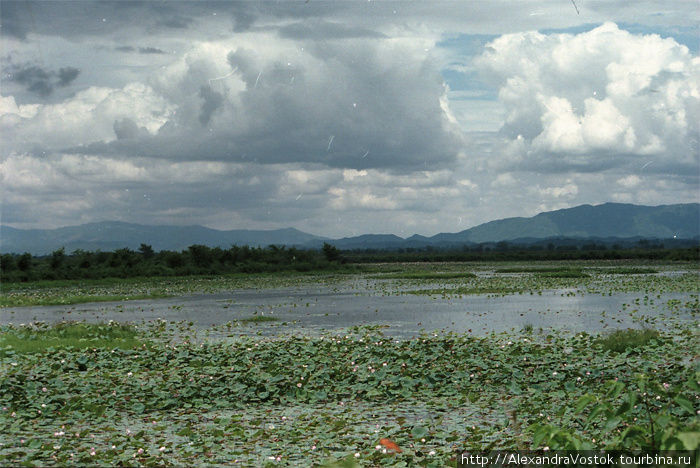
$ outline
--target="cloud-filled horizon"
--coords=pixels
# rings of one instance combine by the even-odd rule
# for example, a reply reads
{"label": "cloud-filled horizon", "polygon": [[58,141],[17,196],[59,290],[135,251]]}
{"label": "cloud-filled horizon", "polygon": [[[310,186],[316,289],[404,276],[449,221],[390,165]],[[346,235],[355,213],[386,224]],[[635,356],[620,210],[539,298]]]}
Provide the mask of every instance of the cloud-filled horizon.
{"label": "cloud-filled horizon", "polygon": [[218,229],[274,229],[287,227],[334,238],[366,233],[423,234],[460,231],[487,221],[586,204],[621,202],[652,205],[700,202],[700,96],[697,24],[693,2],[637,1],[633,7],[589,0],[577,2],[578,13],[570,1],[378,2],[106,2],[3,2],[0,15],[3,46],[0,103],[2,224],[23,228],[47,228],[110,220],[147,224],[203,225]]}

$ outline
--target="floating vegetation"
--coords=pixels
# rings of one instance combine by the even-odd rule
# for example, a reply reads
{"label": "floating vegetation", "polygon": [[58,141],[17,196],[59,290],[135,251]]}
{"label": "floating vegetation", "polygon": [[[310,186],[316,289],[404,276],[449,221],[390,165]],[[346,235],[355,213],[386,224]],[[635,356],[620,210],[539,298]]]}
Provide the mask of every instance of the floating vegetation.
{"label": "floating vegetation", "polygon": [[[700,289],[700,272],[693,263],[669,265],[655,264],[654,275],[647,266],[596,261],[577,261],[564,263],[548,262],[536,265],[510,264],[494,270],[493,263],[441,263],[358,265],[354,272],[287,272],[156,278],[116,278],[96,280],[69,280],[0,284],[0,307],[16,307],[38,305],[55,305],[140,299],[152,299],[198,293],[204,294],[241,289],[262,289],[296,287],[333,287],[340,284],[365,283],[364,288],[372,288],[383,294],[397,294],[458,295],[483,294],[500,295],[538,293],[548,290],[565,290],[575,293],[613,294],[619,292],[670,293],[677,292],[693,292]],[[445,286],[416,290],[416,282],[424,280],[438,283],[442,282]]]}
{"label": "floating vegetation", "polygon": [[517,266],[515,267],[502,268],[494,270],[497,273],[548,273],[565,272],[571,270],[571,266],[537,267]]}
{"label": "floating vegetation", "polygon": [[269,274],[241,274],[222,276],[181,277],[163,278],[134,278],[122,279],[116,278],[92,280],[67,280],[4,284],[0,285],[2,292],[0,296],[0,307],[16,307],[42,305],[63,305],[80,303],[162,298],[195,293],[211,293],[248,288],[256,289],[294,286],[302,284],[329,285],[337,282],[345,276],[337,274],[321,273],[314,274],[285,272]]}
{"label": "floating vegetation", "polygon": [[279,320],[278,318],[269,316],[261,315],[254,315],[254,316],[238,319],[238,321],[245,323],[257,323],[270,322],[274,322]]}
{"label": "floating vegetation", "polygon": [[[569,440],[582,440],[594,449],[613,449],[620,446],[619,433],[608,429],[609,422],[595,420],[587,427],[572,423],[582,411],[591,419],[585,404],[594,400],[617,407],[628,393],[608,394],[611,385],[635,388],[640,374],[648,376],[644,397],[653,402],[648,408],[618,413],[617,426],[634,425],[642,410],[666,419],[667,440],[682,440],[698,421],[691,411],[698,389],[690,384],[697,379],[692,361],[698,340],[692,328],[663,332],[632,353],[600,353],[597,335],[548,333],[496,334],[483,338],[452,334],[431,334],[404,341],[383,335],[378,329],[357,328],[342,335],[326,335],[315,338],[286,336],[271,338],[242,337],[219,343],[174,340],[163,322],[155,323],[138,338],[149,345],[126,349],[92,346],[84,348],[49,348],[40,352],[8,353],[0,357],[0,426],[4,427],[0,448],[0,464],[179,465],[225,464],[290,466],[317,465],[330,460],[353,460],[365,467],[397,464],[449,466],[456,450],[517,449],[557,443],[559,431],[570,431]],[[36,332],[35,327],[4,327],[3,335],[22,336]],[[112,325],[97,325],[100,334]],[[649,438],[648,431],[637,431],[638,436]],[[45,333],[60,334],[61,326]],[[187,327],[178,332],[188,337]]]}
{"label": "floating vegetation", "polygon": [[616,267],[612,268],[600,269],[599,272],[604,274],[619,275],[638,275],[655,274],[660,272],[657,269],[640,267]]}
{"label": "floating vegetation", "polygon": [[422,280],[445,279],[465,279],[476,278],[476,274],[469,272],[443,272],[421,271],[416,271],[414,272],[406,272],[402,273],[385,275],[381,276],[382,279],[409,279]]}
{"label": "floating vegetation", "polygon": [[586,278],[590,276],[579,269],[564,269],[566,270],[555,271],[542,273],[540,274],[542,277],[553,278]]}

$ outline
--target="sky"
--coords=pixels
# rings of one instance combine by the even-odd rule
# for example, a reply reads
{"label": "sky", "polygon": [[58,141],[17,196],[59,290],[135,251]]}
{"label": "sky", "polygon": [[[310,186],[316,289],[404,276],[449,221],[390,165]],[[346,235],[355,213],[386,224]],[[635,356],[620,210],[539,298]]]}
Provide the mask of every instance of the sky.
{"label": "sky", "polygon": [[218,229],[273,229],[293,227],[309,233],[337,238],[368,233],[392,233],[403,237],[460,231],[487,221],[586,204],[617,202],[651,205],[700,202],[700,109],[699,6],[695,0],[654,1],[564,0],[385,1],[97,2],[14,2],[0,1],[0,182],[2,186],[1,224],[22,228],[49,228],[112,220],[145,224],[202,225]]}

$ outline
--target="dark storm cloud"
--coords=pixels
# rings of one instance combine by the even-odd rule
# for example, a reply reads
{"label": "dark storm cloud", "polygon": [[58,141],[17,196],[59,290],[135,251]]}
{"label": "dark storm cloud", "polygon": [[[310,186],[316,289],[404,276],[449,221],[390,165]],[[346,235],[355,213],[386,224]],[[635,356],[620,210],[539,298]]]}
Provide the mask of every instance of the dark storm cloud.
{"label": "dark storm cloud", "polygon": [[67,86],[76,79],[80,72],[80,70],[76,68],[72,67],[64,67],[59,69],[58,74],[58,81],[57,85],[61,87]]}
{"label": "dark storm cloud", "polygon": [[199,20],[210,18],[215,14],[231,19],[234,31],[238,32],[250,29],[258,17],[259,13],[273,10],[275,4],[258,3],[249,1],[201,2],[112,1],[71,1],[65,0],[53,2],[13,1],[2,0],[1,34],[25,40],[30,33],[65,37],[104,36],[111,34],[122,34],[126,31],[141,31],[145,35],[151,36],[159,31],[177,29],[191,29]]}
{"label": "dark storm cloud", "polygon": [[137,52],[141,54],[166,54],[166,52],[161,49],[155,47],[147,46],[137,48],[132,46],[124,45],[126,46],[118,46],[114,48],[115,51],[128,53],[133,52]]}
{"label": "dark storm cloud", "polygon": [[27,65],[16,68],[10,75],[10,80],[25,87],[26,90],[44,97],[50,95],[53,91],[52,76],[51,72],[35,65]]}
{"label": "dark storm cloud", "polygon": [[[445,100],[445,88],[441,77],[420,45],[411,40],[399,41],[371,40],[354,38],[342,42],[310,43],[291,63],[283,50],[277,55],[262,55],[254,49],[239,47],[228,54],[229,71],[213,68],[222,55],[214,56],[209,48],[190,51],[186,67],[177,66],[175,74],[167,73],[168,79],[156,85],[155,91],[168,96],[179,108],[155,134],[138,138],[88,144],[68,151],[97,154],[126,154],[145,157],[232,162],[256,162],[262,164],[295,163],[315,163],[338,168],[388,168],[396,171],[435,170],[452,165],[463,143],[454,123],[449,120],[440,101]],[[233,94],[227,86],[235,86],[238,91]]]}
{"label": "dark storm cloud", "polygon": [[154,47],[140,47],[139,49],[139,53],[144,54],[164,54],[166,53],[162,50]]}
{"label": "dark storm cloud", "polygon": [[179,29],[184,29],[188,28],[193,21],[192,18],[185,17],[178,14],[174,14],[169,17],[159,20],[157,24],[168,28]]}
{"label": "dark storm cloud", "polygon": [[214,112],[222,105],[224,98],[222,94],[212,90],[210,86],[206,87],[202,86],[199,94],[203,101],[199,118],[200,123],[204,126],[208,124]]}
{"label": "dark storm cloud", "polygon": [[385,35],[368,29],[320,20],[310,20],[310,21],[291,23],[278,29],[278,33],[282,37],[293,39],[300,39],[321,40],[351,38],[357,38],[361,37],[368,38],[385,38]]}
{"label": "dark storm cloud", "polygon": [[118,140],[133,139],[144,136],[148,134],[147,130],[143,127],[138,127],[136,123],[132,119],[128,118],[123,119],[115,121],[113,127],[116,136]]}
{"label": "dark storm cloud", "polygon": [[174,6],[168,3],[147,1],[118,1],[114,2],[104,1],[93,2],[77,1],[37,2],[29,1],[2,1],[2,33],[24,40],[31,33],[69,37],[110,34],[115,32],[119,33],[130,28],[142,28],[151,34],[160,29],[187,28],[192,22],[192,17],[205,15],[212,6],[204,2],[189,3],[179,2]]}
{"label": "dark storm cloud", "polygon": [[256,20],[256,16],[249,11],[240,8],[236,8],[232,14],[233,18],[233,30],[236,32],[241,32],[250,29]]}
{"label": "dark storm cloud", "polygon": [[28,91],[43,97],[51,95],[56,87],[63,87],[67,86],[75,80],[80,73],[79,69],[72,67],[64,67],[59,69],[58,72],[46,69],[37,65],[29,64],[18,65],[10,66],[9,80],[22,86]]}

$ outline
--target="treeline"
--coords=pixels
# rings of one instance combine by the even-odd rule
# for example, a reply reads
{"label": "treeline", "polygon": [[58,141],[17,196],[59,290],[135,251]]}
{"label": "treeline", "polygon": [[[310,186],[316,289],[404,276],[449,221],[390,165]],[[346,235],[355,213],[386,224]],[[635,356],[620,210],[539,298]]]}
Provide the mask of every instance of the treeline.
{"label": "treeline", "polygon": [[4,254],[0,256],[0,281],[5,282],[19,282],[40,280],[117,278],[159,276],[211,275],[237,273],[253,273],[283,271],[315,271],[341,268],[343,264],[407,262],[469,262],[591,260],[617,260],[700,261],[700,247],[678,248],[665,248],[653,244],[632,248],[610,248],[603,245],[590,244],[579,246],[522,246],[500,242],[493,245],[464,246],[460,249],[439,249],[432,247],[399,249],[391,251],[370,249],[342,251],[327,243],[319,251],[276,246],[260,247],[236,246],[226,249],[194,245],[180,252],[170,251],[155,252],[150,245],[142,244],[138,250],[123,248],[110,252],[77,250],[69,254],[63,249],[56,250],[50,255],[37,257],[30,254]]}
{"label": "treeline", "polygon": [[609,248],[604,245],[566,246],[560,246],[553,248],[540,248],[533,246],[510,245],[506,243],[499,243],[500,245],[488,247],[482,245],[451,250],[442,250],[431,248],[413,249],[409,248],[392,251],[384,251],[371,249],[346,251],[342,252],[343,258],[349,263],[433,262],[480,262],[521,261],[556,261],[579,260],[647,260],[670,261],[700,261],[700,247],[678,248],[665,248],[655,245],[643,247],[625,249]]}
{"label": "treeline", "polygon": [[155,252],[150,245],[142,244],[138,250],[123,248],[110,252],[77,250],[69,254],[62,248],[47,256],[36,257],[28,253],[20,254],[4,254],[0,256],[1,281],[6,282],[67,279],[93,279],[115,277],[177,276],[227,274],[240,272],[253,273],[290,270],[299,271],[321,270],[338,268],[343,259],[336,248],[327,244],[320,250],[304,250],[274,246],[262,247],[234,246],[228,249],[213,248],[202,245],[193,245],[181,252],[169,251]]}

